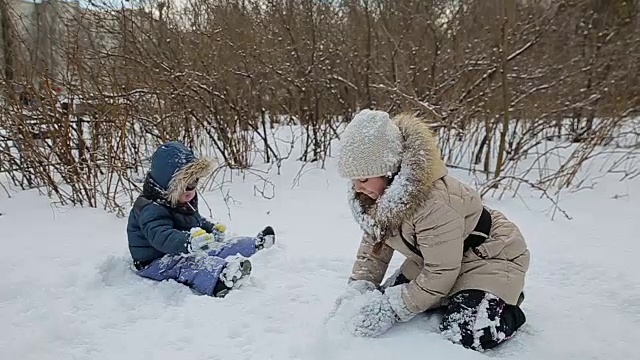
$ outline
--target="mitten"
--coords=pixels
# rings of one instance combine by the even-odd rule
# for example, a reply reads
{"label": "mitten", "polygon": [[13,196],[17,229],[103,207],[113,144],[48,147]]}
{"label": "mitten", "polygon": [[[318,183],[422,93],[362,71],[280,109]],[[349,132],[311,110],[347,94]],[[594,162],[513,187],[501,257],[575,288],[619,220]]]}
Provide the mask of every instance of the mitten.
{"label": "mitten", "polygon": [[401,283],[401,285],[392,286],[385,289],[384,292],[385,297],[387,298],[391,307],[394,311],[397,316],[399,321],[404,322],[411,320],[417,314],[410,311],[403,300],[402,295],[403,289],[405,285]]}
{"label": "mitten", "polygon": [[225,225],[221,223],[217,223],[214,227],[214,230],[216,230],[221,233],[225,233],[226,231],[226,227]]}
{"label": "mitten", "polygon": [[350,280],[344,292],[339,296],[335,299],[334,305],[327,317],[327,319],[334,316],[339,309],[341,305],[345,302],[350,300],[357,296],[376,289],[376,286],[372,282],[365,280]]}
{"label": "mitten", "polygon": [[343,301],[348,300],[358,295],[361,295],[376,289],[376,286],[372,282],[365,280],[349,280],[346,290],[336,301],[341,303]]}
{"label": "mitten", "polygon": [[223,242],[225,240],[226,236],[225,231],[226,233],[226,227],[225,225],[221,223],[217,223],[213,228],[212,234],[213,236],[215,241],[219,242]]}
{"label": "mitten", "polygon": [[189,245],[189,249],[191,252],[201,250],[208,250],[210,246],[215,240],[213,235],[198,227],[190,229]]}
{"label": "mitten", "polygon": [[381,335],[394,325],[399,319],[391,305],[388,297],[377,290],[373,292],[370,299],[359,311],[357,315],[353,317],[348,325],[350,330],[354,335],[364,337],[376,337]]}

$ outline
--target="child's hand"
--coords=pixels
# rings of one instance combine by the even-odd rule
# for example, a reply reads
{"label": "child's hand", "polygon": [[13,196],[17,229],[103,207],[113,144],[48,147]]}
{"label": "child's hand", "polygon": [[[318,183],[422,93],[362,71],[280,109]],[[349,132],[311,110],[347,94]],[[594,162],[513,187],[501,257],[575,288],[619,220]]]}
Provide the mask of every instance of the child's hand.
{"label": "child's hand", "polygon": [[214,227],[214,230],[216,230],[220,232],[221,233],[225,233],[226,231],[226,227],[225,225],[221,223],[217,223]]}
{"label": "child's hand", "polygon": [[190,230],[189,246],[191,251],[200,250],[207,250],[215,239],[213,234],[208,233],[204,230],[198,227]]}
{"label": "child's hand", "polygon": [[214,241],[220,242],[224,241],[226,237],[225,233],[226,231],[226,227],[224,224],[220,223],[216,223],[213,228],[212,234],[214,238]]}
{"label": "child's hand", "polygon": [[191,238],[195,238],[203,236],[205,236],[208,234],[204,229],[198,227],[191,229],[190,233],[190,235]]}

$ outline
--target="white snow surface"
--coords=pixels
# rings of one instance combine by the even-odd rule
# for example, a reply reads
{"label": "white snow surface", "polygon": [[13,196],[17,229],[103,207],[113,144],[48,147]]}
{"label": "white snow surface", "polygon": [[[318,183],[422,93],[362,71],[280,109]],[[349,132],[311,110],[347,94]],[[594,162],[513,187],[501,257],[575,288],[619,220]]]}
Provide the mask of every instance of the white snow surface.
{"label": "white snow surface", "polygon": [[[253,271],[249,281],[223,299],[194,295],[188,288],[171,281],[160,283],[138,277],[131,271],[126,238],[126,221],[98,209],[55,208],[35,191],[20,192],[11,198],[0,197],[0,351],[0,359],[218,359],[461,359],[503,358],[508,359],[637,359],[637,342],[640,337],[640,242],[636,224],[640,216],[640,180],[621,183],[613,176],[601,179],[596,189],[564,194],[561,203],[574,219],[550,218],[549,202],[523,190],[518,197],[486,199],[487,204],[503,211],[521,227],[532,253],[532,262],[527,279],[523,308],[528,320],[515,337],[496,349],[480,353],[450,343],[437,332],[438,315],[420,315],[405,323],[397,324],[379,339],[355,338],[344,331],[344,318],[356,311],[357,301],[366,301],[366,295],[342,308],[329,323],[324,319],[345,286],[362,233],[352,217],[345,193],[345,181],[338,177],[334,160],[328,161],[326,170],[310,169],[292,186],[300,164],[293,162],[284,163],[281,176],[272,171],[269,177],[274,184],[275,198],[266,199],[254,194],[254,186],[263,186],[257,176],[235,181],[228,186],[235,201],[230,201],[230,219],[220,191],[203,194],[216,217],[235,233],[253,235],[269,224],[276,230],[277,243],[252,257]],[[388,276],[399,266],[403,256],[395,254]],[[465,181],[474,181],[465,172],[451,171]],[[200,205],[203,215],[210,216],[203,200]]]}

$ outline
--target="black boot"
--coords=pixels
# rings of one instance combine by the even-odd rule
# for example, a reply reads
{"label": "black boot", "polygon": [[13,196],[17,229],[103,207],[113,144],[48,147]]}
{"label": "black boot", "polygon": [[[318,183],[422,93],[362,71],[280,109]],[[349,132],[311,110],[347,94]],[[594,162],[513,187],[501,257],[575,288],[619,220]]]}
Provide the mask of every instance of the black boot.
{"label": "black boot", "polygon": [[241,285],[248,277],[252,270],[252,264],[248,259],[244,259],[239,262],[239,269],[230,269],[228,268],[230,264],[226,264],[214,288],[213,295],[216,297],[224,297],[233,289]]}
{"label": "black boot", "polygon": [[274,229],[270,226],[266,226],[257,236],[256,249],[259,250],[273,246],[275,243],[275,234]]}
{"label": "black boot", "polygon": [[480,351],[493,348],[512,337],[516,332],[526,321],[526,316],[518,306],[508,304],[497,296],[480,290],[463,290],[452,296],[445,313],[440,329],[445,337],[465,347]]}

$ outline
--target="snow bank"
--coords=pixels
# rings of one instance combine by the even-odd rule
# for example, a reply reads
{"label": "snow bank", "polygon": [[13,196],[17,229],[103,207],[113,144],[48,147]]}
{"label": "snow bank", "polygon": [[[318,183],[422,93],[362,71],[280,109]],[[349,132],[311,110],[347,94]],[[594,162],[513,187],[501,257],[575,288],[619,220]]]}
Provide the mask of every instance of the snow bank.
{"label": "snow bank", "polygon": [[[242,288],[221,299],[193,295],[190,290],[174,282],[159,283],[137,277],[131,271],[126,245],[125,221],[96,209],[51,209],[47,199],[34,192],[21,192],[11,199],[0,198],[0,296],[0,359],[106,359],[129,358],[176,359],[415,359],[478,359],[488,357],[515,359],[624,359],[637,357],[634,340],[640,339],[640,267],[637,259],[640,249],[635,222],[640,218],[640,184],[602,180],[596,191],[584,191],[565,195],[563,205],[575,219],[550,221],[549,202],[525,191],[518,198],[488,199],[488,204],[503,211],[520,225],[533,254],[523,307],[528,320],[517,336],[496,350],[480,354],[449,343],[437,331],[439,315],[420,315],[408,323],[397,325],[379,339],[359,339],[346,334],[340,320],[352,315],[353,306],[325,324],[325,317],[345,285],[360,238],[359,228],[352,218],[345,196],[345,183],[336,176],[334,163],[329,162],[327,171],[311,168],[292,186],[299,164],[288,162],[280,176],[272,175],[274,197],[268,200],[255,195],[254,187],[262,181],[256,176],[226,184],[234,201],[229,201],[230,219],[222,199],[227,190],[204,195],[215,216],[237,234],[255,234],[266,224],[273,225],[279,238],[275,246],[257,254],[253,260],[254,274]],[[389,274],[401,263],[401,256],[395,256]]]}

